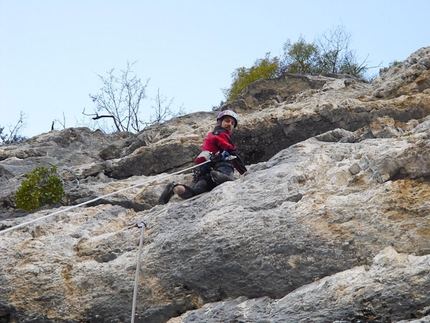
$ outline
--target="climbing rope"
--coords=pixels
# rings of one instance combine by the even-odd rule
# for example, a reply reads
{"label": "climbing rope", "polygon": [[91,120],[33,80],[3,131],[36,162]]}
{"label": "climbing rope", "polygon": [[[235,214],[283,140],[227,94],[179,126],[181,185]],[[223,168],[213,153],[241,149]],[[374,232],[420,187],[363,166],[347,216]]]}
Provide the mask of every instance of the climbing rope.
{"label": "climbing rope", "polygon": [[28,225],[36,222],[71,210],[94,202],[117,194],[146,184],[156,181],[163,180],[170,177],[190,170],[203,165],[212,161],[209,160],[204,162],[190,167],[161,177],[162,178],[147,180],[136,184],[107,194],[76,205],[65,208],[35,219],[22,223],[4,230],[0,231],[0,235],[5,234],[14,230],[24,227]]}
{"label": "climbing rope", "polygon": [[131,323],[134,323],[135,319],[136,309],[137,296],[138,288],[138,283],[140,270],[141,256],[143,247],[144,231],[145,230],[147,226],[145,222],[141,220],[141,222],[134,225],[128,228],[129,229],[136,227],[141,229],[139,247],[137,258],[134,287],[133,296],[132,310],[131,319]]}
{"label": "climbing rope", "polygon": [[[57,211],[35,219],[25,222],[2,231],[0,231],[0,235],[14,230],[23,227],[27,225],[47,218],[79,207],[85,205],[89,204],[96,201],[125,191],[134,188],[156,181],[159,181],[167,178],[193,169],[202,165],[210,162],[210,160],[202,163],[161,177],[157,179],[153,179],[141,182],[126,188],[121,189],[110,193],[79,204],[74,206],[68,207],[62,210]],[[140,238],[137,259],[135,277],[133,295],[132,310],[131,319],[131,323],[135,323],[136,309],[137,298],[138,290],[138,284],[140,272],[141,256],[143,247],[144,233],[147,226],[145,222],[142,221],[126,229],[136,228],[134,227],[141,228],[140,234]],[[77,182],[79,186],[79,182],[76,177]]]}
{"label": "climbing rope", "polygon": [[[147,180],[125,188],[117,190],[112,192],[78,204],[73,206],[68,207],[31,220],[0,231],[0,235],[5,234],[34,223],[48,218],[80,207],[120,193],[155,181],[159,181],[184,172],[188,171],[212,161],[208,160],[202,163],[167,175],[157,179]],[[143,246],[144,234],[147,226],[145,222],[142,221],[128,228],[129,229],[136,227],[141,229],[140,234],[139,248],[138,250],[136,268],[134,285],[131,323],[134,323],[136,314],[136,303],[138,291],[138,286],[140,271],[141,258]],[[66,184],[74,183],[75,188],[80,186],[79,180],[74,172],[67,168],[61,169],[73,175],[73,179]],[[225,160],[230,160],[237,157],[235,156],[223,156]],[[226,111],[231,113],[236,121],[235,128],[237,125],[237,116],[234,112]],[[61,182],[65,185],[65,180]],[[243,100],[244,104],[248,104]],[[222,117],[222,114],[218,115]]]}

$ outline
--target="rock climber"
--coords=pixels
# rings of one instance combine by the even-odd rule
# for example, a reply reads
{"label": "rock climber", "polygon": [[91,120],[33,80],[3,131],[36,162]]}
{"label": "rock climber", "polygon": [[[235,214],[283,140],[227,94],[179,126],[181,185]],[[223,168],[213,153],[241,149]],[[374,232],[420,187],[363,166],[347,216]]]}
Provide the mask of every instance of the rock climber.
{"label": "rock climber", "polygon": [[234,168],[241,174],[245,173],[247,170],[244,163],[236,150],[236,146],[231,140],[230,135],[234,128],[236,128],[238,123],[238,116],[234,111],[228,110],[224,110],[219,113],[217,117],[217,123],[213,131],[208,133],[204,140],[201,152],[195,159],[195,164],[202,164],[195,180],[196,184],[192,187],[185,185],[172,182],[167,185],[159,199],[159,204],[166,204],[175,193],[183,199],[187,199],[205,192],[211,191],[215,187],[225,182],[234,180]]}

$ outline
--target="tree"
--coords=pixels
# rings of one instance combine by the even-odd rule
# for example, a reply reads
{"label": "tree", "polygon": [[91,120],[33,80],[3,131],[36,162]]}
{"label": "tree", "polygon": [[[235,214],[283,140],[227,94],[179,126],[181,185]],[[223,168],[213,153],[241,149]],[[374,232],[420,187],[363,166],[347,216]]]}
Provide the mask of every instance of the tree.
{"label": "tree", "polygon": [[266,53],[265,58],[261,59],[257,59],[252,67],[248,68],[244,67],[237,68],[232,74],[233,81],[230,88],[223,89],[224,94],[226,98],[226,101],[231,101],[236,100],[239,95],[246,87],[254,82],[259,79],[265,79],[272,78],[276,76],[280,66],[279,63],[279,59],[276,57],[270,58],[270,53]]}
{"label": "tree", "polygon": [[289,39],[284,44],[283,48],[284,54],[284,59],[282,63],[281,70],[282,73],[285,72],[296,74],[313,74],[317,68],[319,59],[319,53],[317,45],[310,43],[306,43],[305,39],[301,35],[297,42],[293,44]]}
{"label": "tree", "polygon": [[16,124],[13,126],[9,126],[9,132],[5,132],[5,127],[0,125],[0,145],[7,144],[15,143],[25,139],[20,133],[21,129],[26,125],[25,121],[26,117],[24,113],[20,110],[20,117]]}
{"label": "tree", "polygon": [[344,26],[340,25],[324,33],[315,41],[311,43],[307,43],[303,36],[300,36],[297,42],[293,43],[289,40],[284,43],[283,50],[283,56],[280,60],[278,57],[270,58],[270,53],[266,54],[265,58],[256,60],[253,66],[249,68],[243,67],[237,68],[232,74],[233,81],[230,88],[222,89],[227,101],[235,100],[247,86],[259,79],[266,79],[275,77],[286,73],[316,75],[327,73],[340,74],[349,74],[358,77],[363,77],[368,68],[366,59],[359,64],[355,51],[350,50],[351,34],[346,31]]}
{"label": "tree", "polygon": [[[135,75],[132,75],[132,67],[135,63],[131,63],[127,62],[127,68],[121,71],[121,75],[118,77],[114,75],[114,69],[109,70],[106,77],[98,75],[103,84],[100,94],[89,94],[91,99],[96,105],[92,120],[98,120],[104,118],[111,118],[114,124],[114,131],[141,131],[145,124],[140,118],[140,115],[143,101],[146,97],[146,89],[149,79],[144,83]],[[84,109],[83,114],[88,116]]]}
{"label": "tree", "polygon": [[350,50],[349,48],[352,37],[351,33],[348,32],[343,25],[339,25],[334,27],[334,28],[323,33],[317,41],[319,52],[319,64],[318,68],[320,73],[327,73],[350,74],[358,77],[363,76],[368,68],[365,59],[362,63],[358,63],[355,51]]}
{"label": "tree", "polygon": [[100,93],[89,95],[96,107],[93,114],[87,114],[84,108],[83,115],[90,116],[97,122],[101,129],[111,133],[105,124],[100,125],[99,120],[108,118],[113,121],[114,127],[110,130],[121,132],[125,131],[138,132],[148,125],[163,122],[169,118],[184,114],[182,106],[175,112],[172,108],[173,98],[167,103],[167,97],[161,95],[159,89],[154,100],[156,104],[150,107],[155,110],[155,114],[151,115],[149,123],[140,117],[143,110],[143,104],[146,97],[146,89],[150,80],[148,79],[144,82],[134,74],[131,69],[135,63],[131,63],[127,62],[127,68],[121,71],[121,75],[119,77],[114,74],[114,69],[109,70],[106,77],[98,75],[103,84]]}
{"label": "tree", "polygon": [[[149,78],[144,85],[136,75],[131,76],[132,71],[131,69],[135,62],[131,64],[127,61],[127,69],[120,72],[122,73],[120,77],[114,76],[114,68],[107,72],[108,77],[98,76],[102,82],[103,86],[100,93],[94,95],[90,93],[90,97],[96,105],[95,114],[92,120],[97,120],[103,118],[111,118],[115,126],[115,131],[141,131],[142,123],[139,118],[141,103],[145,97],[145,93]],[[98,113],[107,113],[101,115]]]}
{"label": "tree", "polygon": [[161,123],[170,118],[185,114],[182,105],[179,109],[179,111],[175,112],[172,110],[171,106],[173,103],[174,99],[170,99],[169,102],[167,97],[161,94],[158,88],[156,97],[152,100],[156,103],[152,107],[156,114],[150,116],[150,124],[157,124]]}
{"label": "tree", "polygon": [[281,72],[315,75],[327,73],[340,74],[349,74],[358,77],[363,77],[368,68],[366,59],[359,64],[355,51],[350,50],[351,34],[347,32],[344,26],[341,25],[325,32],[312,43],[307,43],[301,35],[297,42],[293,43],[288,39],[284,44],[284,54],[281,68]]}

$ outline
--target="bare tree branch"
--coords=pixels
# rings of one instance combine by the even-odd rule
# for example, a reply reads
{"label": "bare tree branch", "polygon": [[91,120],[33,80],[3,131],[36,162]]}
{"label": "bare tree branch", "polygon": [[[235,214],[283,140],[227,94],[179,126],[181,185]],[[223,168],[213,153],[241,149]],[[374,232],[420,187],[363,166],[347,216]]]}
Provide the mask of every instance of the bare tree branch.
{"label": "bare tree branch", "polygon": [[170,106],[173,101],[173,98],[168,105],[164,105],[164,99],[158,91],[157,97],[158,103],[156,107],[156,114],[155,121],[149,122],[145,122],[140,118],[143,108],[143,103],[146,97],[146,91],[150,78],[143,82],[135,75],[133,75],[132,68],[135,63],[131,63],[127,62],[127,66],[125,70],[121,70],[119,77],[114,74],[114,69],[109,70],[106,76],[97,75],[103,84],[99,93],[89,95],[95,106],[94,113],[90,114],[85,114],[85,108],[83,114],[87,116],[91,116],[93,120],[108,118],[112,119],[115,126],[115,131],[121,132],[124,131],[130,131],[139,132],[147,125],[153,123],[158,123],[164,121],[169,117],[183,114],[181,108],[177,114],[173,113]]}
{"label": "bare tree branch", "polygon": [[15,143],[25,139],[20,133],[21,129],[26,126],[25,118],[26,120],[26,115],[21,110],[19,119],[15,125],[13,126],[9,126],[9,132],[5,134],[5,127],[0,126],[0,145],[7,144]]}

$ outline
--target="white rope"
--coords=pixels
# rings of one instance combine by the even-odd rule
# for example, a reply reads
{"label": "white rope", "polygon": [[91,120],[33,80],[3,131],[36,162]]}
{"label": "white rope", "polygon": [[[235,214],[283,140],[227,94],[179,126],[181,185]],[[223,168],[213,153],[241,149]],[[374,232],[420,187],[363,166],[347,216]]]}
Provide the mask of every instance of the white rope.
{"label": "white rope", "polygon": [[[159,181],[177,174],[179,174],[200,166],[211,161],[209,160],[203,163],[163,176],[161,178],[148,180],[131,186],[123,189],[118,190],[102,196],[96,198],[62,210],[57,211],[41,217],[25,222],[2,231],[0,231],[0,235],[11,231],[35,222],[73,209],[91,203],[100,199],[108,197],[133,188],[155,181]],[[143,246],[144,234],[146,226],[146,223],[142,221],[142,222],[135,225],[136,227],[141,228],[139,247],[137,258],[134,286],[131,319],[131,323],[135,323],[136,307],[138,290],[138,286],[140,271],[141,257]]]}
{"label": "white rope", "polygon": [[132,308],[131,323],[134,323],[135,319],[137,298],[138,286],[139,275],[140,271],[141,255],[143,247],[144,231],[146,227],[146,226],[145,222],[140,222],[142,223],[136,224],[136,226],[141,228],[139,247],[137,259],[135,278],[134,286],[133,299]]}
{"label": "white rope", "polygon": [[126,188],[121,189],[93,199],[76,205],[72,206],[66,208],[29,221],[20,224],[1,231],[0,230],[0,235],[7,233],[19,228],[23,227],[27,225],[50,217],[58,214],[66,212],[84,205],[86,205],[101,199],[132,189],[154,181],[158,181],[181,173],[203,165],[211,161],[209,160],[204,162],[190,167],[161,177],[157,179],[151,179],[131,186]]}

